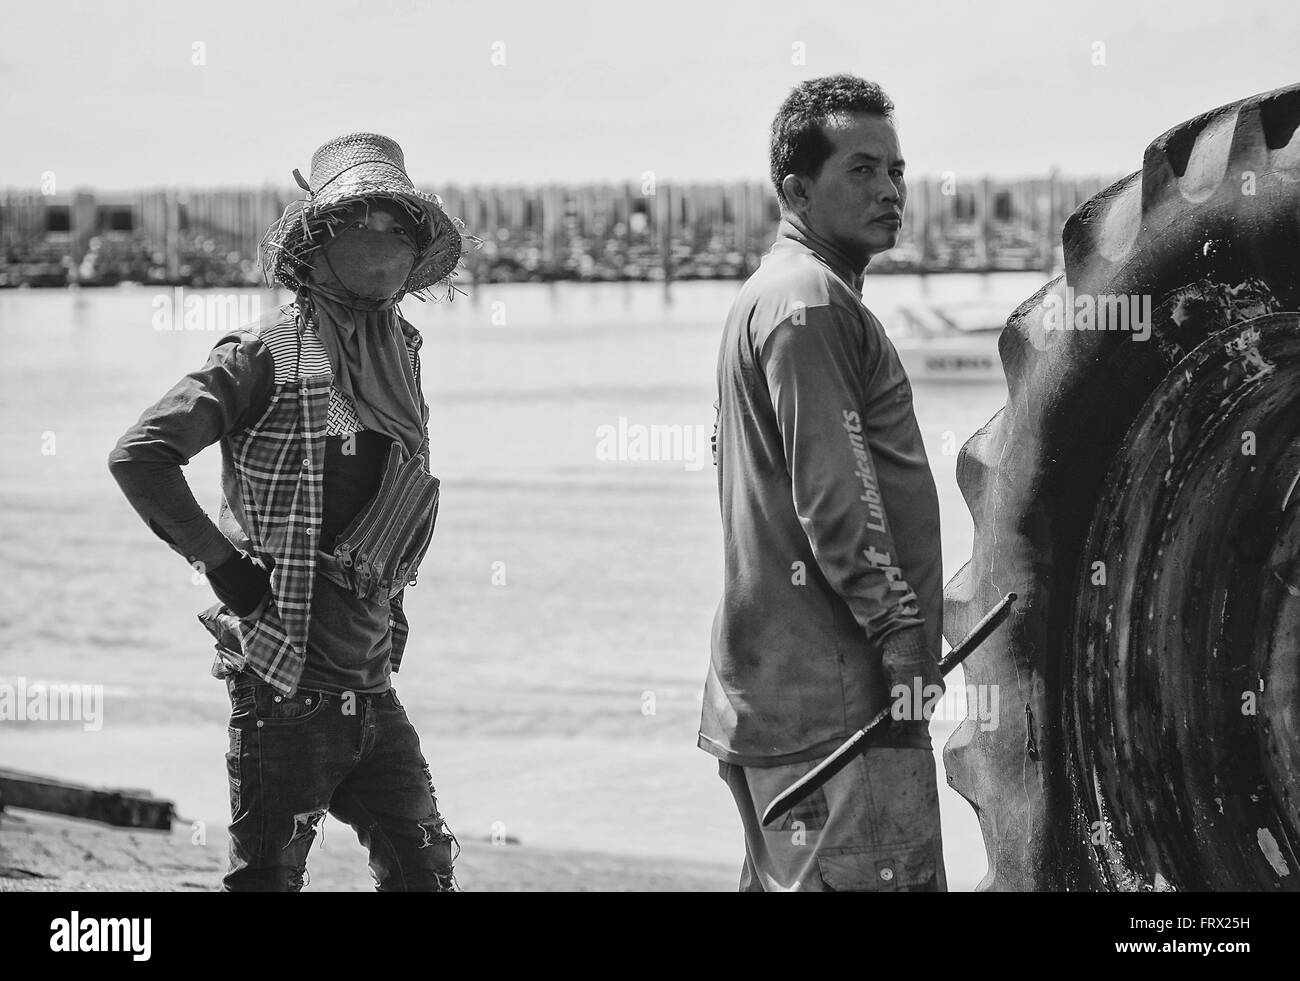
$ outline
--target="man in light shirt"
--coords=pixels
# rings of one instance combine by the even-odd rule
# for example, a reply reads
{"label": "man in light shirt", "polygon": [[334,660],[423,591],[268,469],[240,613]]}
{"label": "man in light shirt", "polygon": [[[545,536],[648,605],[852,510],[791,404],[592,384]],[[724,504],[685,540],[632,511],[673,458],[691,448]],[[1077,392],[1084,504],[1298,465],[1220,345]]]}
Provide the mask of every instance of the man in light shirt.
{"label": "man in light shirt", "polygon": [[926,717],[892,723],[872,747],[769,830],[759,820],[769,802],[888,704],[895,686],[941,692],[942,569],[937,495],[902,365],[882,326],[862,301],[863,274],[869,260],[897,243],[907,190],[892,103],[876,84],[841,74],[803,82],[784,101],[772,126],[771,173],[783,213],[775,244],[739,293],[725,324],[718,363],[717,462],[725,557],[723,595],[715,620],[698,745],[715,756],[740,811],[747,845],[742,890],[945,890],[935,768]]}

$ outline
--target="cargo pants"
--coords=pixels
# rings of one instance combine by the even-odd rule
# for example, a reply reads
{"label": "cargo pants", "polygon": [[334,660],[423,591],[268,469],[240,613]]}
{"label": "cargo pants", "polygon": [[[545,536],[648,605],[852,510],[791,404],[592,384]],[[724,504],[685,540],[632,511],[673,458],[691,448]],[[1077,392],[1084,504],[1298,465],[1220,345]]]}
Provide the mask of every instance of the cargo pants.
{"label": "cargo pants", "polygon": [[760,816],[775,797],[816,765],[819,760],[769,767],[744,767],[720,761],[719,771],[736,801],[744,829],[746,856],[740,879],[740,891],[946,891],[935,761],[931,749],[874,745],[771,827],[763,828]]}

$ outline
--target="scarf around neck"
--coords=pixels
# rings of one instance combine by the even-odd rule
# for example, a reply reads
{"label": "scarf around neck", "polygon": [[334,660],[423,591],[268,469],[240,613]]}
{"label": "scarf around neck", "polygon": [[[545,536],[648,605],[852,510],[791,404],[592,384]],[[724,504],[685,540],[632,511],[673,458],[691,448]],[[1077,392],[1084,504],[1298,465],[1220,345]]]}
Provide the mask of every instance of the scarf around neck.
{"label": "scarf around neck", "polygon": [[401,315],[396,308],[397,297],[371,301],[322,284],[311,284],[299,295],[315,316],[318,334],[328,354],[334,376],[333,385],[350,398],[364,427],[384,433],[402,444],[408,459],[420,451],[424,441],[423,400],[412,369]]}

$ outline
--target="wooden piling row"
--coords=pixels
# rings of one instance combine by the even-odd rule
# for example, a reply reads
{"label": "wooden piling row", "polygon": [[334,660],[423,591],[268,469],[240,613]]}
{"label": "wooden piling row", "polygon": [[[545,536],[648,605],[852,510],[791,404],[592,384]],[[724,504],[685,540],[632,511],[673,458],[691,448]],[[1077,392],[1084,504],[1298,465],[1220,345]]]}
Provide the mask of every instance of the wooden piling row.
{"label": "wooden piling row", "polygon": [[[534,249],[543,266],[560,267],[577,255],[601,253],[612,239],[631,262],[658,262],[671,278],[675,255],[707,249],[740,256],[744,269],[752,269],[771,242],[778,214],[775,196],[767,182],[653,183],[649,181],[563,186],[450,186],[440,189],[446,211],[465,220],[468,232],[496,243],[489,255],[518,259]],[[301,192],[295,186],[227,189],[153,189],[122,194],[101,194],[81,190],[58,196],[18,188],[0,193],[0,264],[13,254],[37,247],[45,254],[60,250],[78,264],[95,236],[141,238],[155,255],[161,253],[169,278],[178,277],[186,249],[254,259],[262,233]],[[977,178],[966,180],[912,179],[899,250],[892,261],[919,268],[995,268],[1010,255],[1016,265],[1039,269],[1049,264],[1065,218],[1081,203],[1114,179],[1051,176],[1012,181]],[[130,215],[130,232],[109,227],[125,209]]]}

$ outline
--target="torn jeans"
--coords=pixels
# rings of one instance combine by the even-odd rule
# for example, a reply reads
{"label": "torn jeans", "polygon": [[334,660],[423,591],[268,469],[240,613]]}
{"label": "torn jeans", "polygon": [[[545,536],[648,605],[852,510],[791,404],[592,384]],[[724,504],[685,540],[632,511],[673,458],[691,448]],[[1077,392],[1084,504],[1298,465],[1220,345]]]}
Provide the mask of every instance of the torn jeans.
{"label": "torn jeans", "polygon": [[308,853],[327,813],[352,827],[369,853],[369,866],[378,891],[456,891],[453,865],[460,848],[437,809],[436,793],[417,735],[393,689],[376,695],[319,692],[303,689],[288,697],[249,673],[237,673],[227,680],[232,705],[227,763],[231,810],[229,870],[223,880],[223,891],[299,891],[303,885]]}

